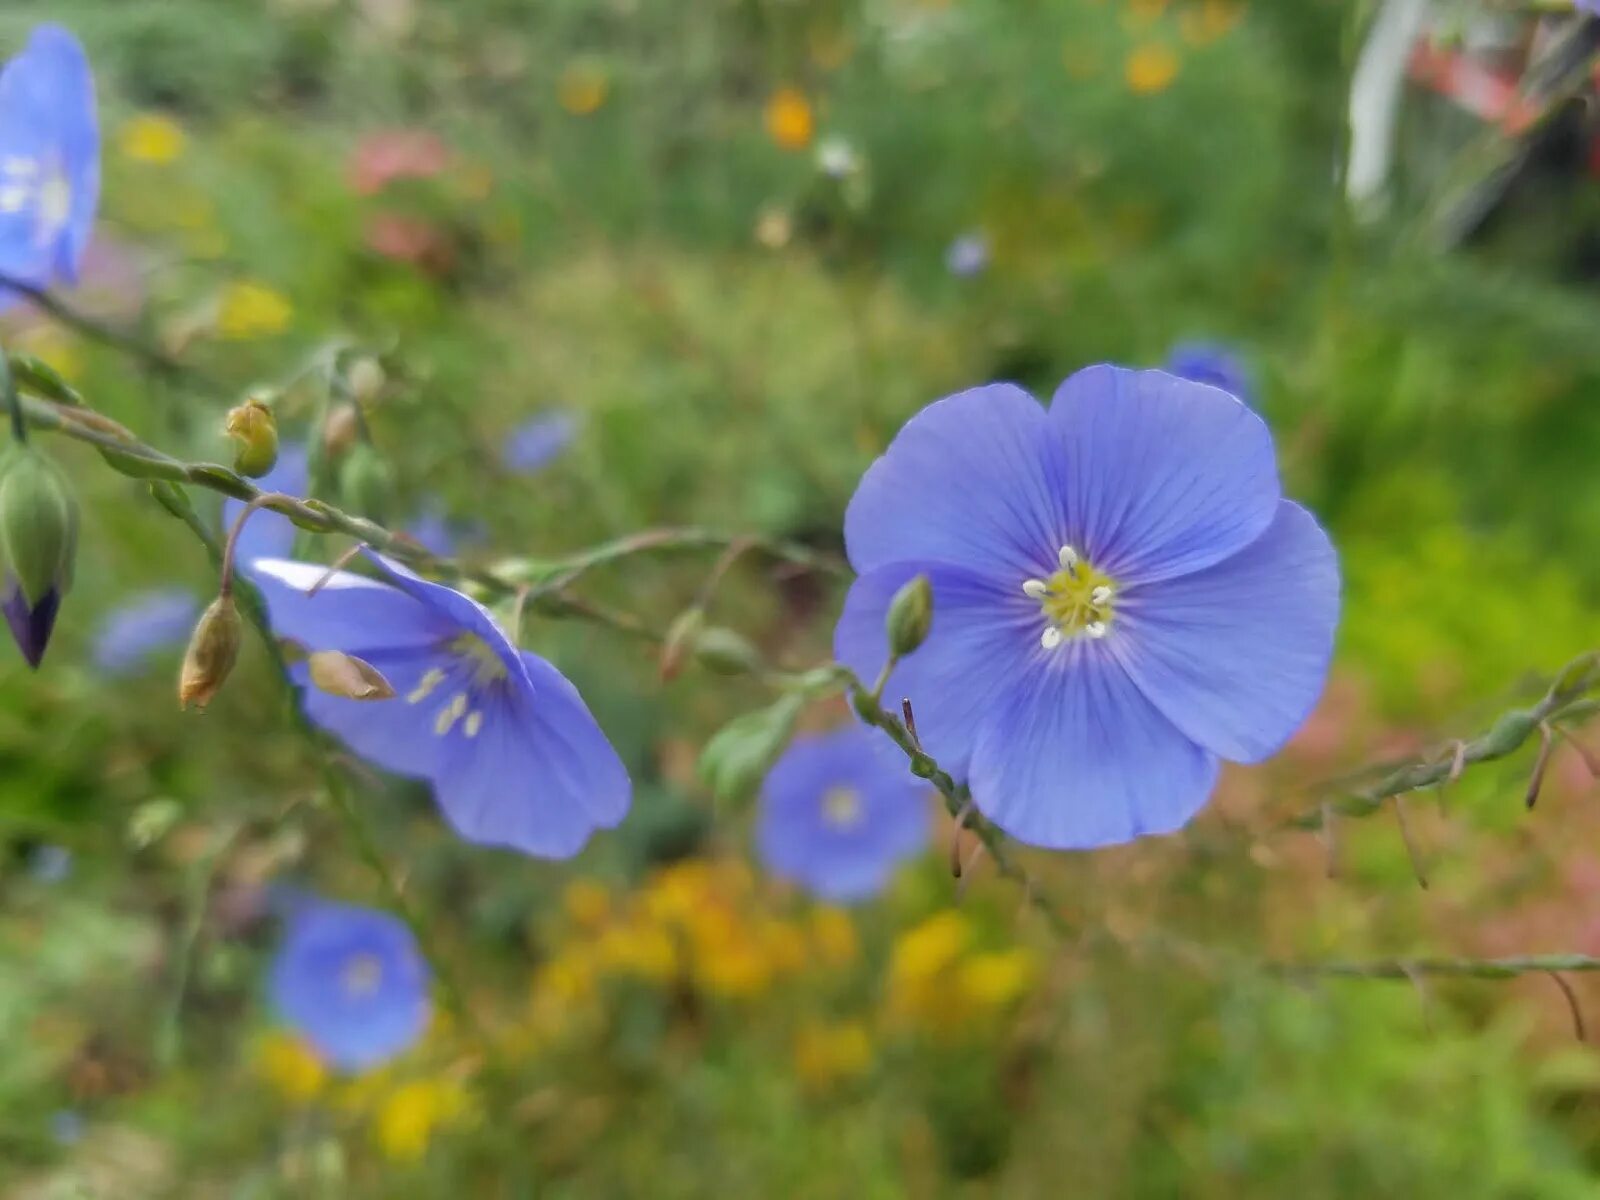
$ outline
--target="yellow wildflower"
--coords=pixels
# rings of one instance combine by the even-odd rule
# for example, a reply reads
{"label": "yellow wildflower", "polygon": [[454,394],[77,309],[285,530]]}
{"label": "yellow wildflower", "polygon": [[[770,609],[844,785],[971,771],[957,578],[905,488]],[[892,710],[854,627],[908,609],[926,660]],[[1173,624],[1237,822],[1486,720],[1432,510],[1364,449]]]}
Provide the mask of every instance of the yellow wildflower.
{"label": "yellow wildflower", "polygon": [[1162,92],[1171,85],[1179,71],[1179,59],[1175,51],[1163,44],[1152,42],[1137,47],[1129,56],[1125,65],[1125,79],[1130,90],[1139,95],[1148,95]]}
{"label": "yellow wildflower", "polygon": [[566,111],[576,116],[585,116],[593,114],[605,103],[609,93],[610,82],[605,70],[597,63],[587,61],[570,64],[561,73],[558,83],[558,101]]}
{"label": "yellow wildflower", "polygon": [[327,1080],[327,1071],[322,1061],[302,1038],[283,1030],[274,1030],[263,1036],[256,1046],[254,1068],[257,1074],[284,1099],[295,1104],[305,1104],[320,1094]]}
{"label": "yellow wildflower", "polygon": [[596,958],[601,967],[621,975],[635,977],[654,983],[665,983],[676,976],[678,968],[677,946],[670,934],[661,927],[641,921],[632,922],[611,928],[602,933],[595,947]]}
{"label": "yellow wildflower", "polygon": [[803,93],[793,87],[784,87],[773,93],[765,108],[765,124],[770,137],[783,150],[796,151],[806,148],[814,136],[815,120],[811,104]]}
{"label": "yellow wildflower", "polygon": [[1202,0],[1198,8],[1185,9],[1179,18],[1180,31],[1185,39],[1195,45],[1205,45],[1220,38],[1232,30],[1239,23],[1244,11],[1242,0]]}
{"label": "yellow wildflower", "polygon": [[799,1031],[794,1048],[794,1065],[797,1076],[806,1087],[820,1092],[841,1082],[861,1077],[871,1065],[872,1055],[871,1039],[865,1027],[858,1020],[829,1024],[810,1022]]}
{"label": "yellow wildflower", "polygon": [[158,113],[144,113],[133,117],[124,123],[119,130],[118,143],[121,154],[129,160],[146,164],[163,165],[177,160],[185,152],[186,136],[181,126],[171,119]]}
{"label": "yellow wildflower", "polygon": [[596,986],[596,974],[593,960],[583,947],[567,947],[544,963],[535,980],[536,992],[569,1005],[592,999]]}
{"label": "yellow wildflower", "polygon": [[976,954],[964,961],[959,970],[960,988],[979,1011],[992,1013],[1003,1010],[1022,998],[1032,985],[1037,972],[1033,954],[1024,946],[1006,950]]}
{"label": "yellow wildflower", "polygon": [[402,1084],[383,1100],[374,1118],[373,1135],[378,1146],[389,1158],[399,1161],[413,1161],[421,1157],[428,1147],[436,1130],[459,1118],[466,1108],[464,1091],[458,1083],[448,1080],[419,1080]]}
{"label": "yellow wildflower", "polygon": [[223,338],[239,340],[273,336],[286,329],[292,318],[292,306],[283,295],[263,284],[247,281],[241,281],[228,284],[220,299],[216,327]]}
{"label": "yellow wildflower", "polygon": [[592,929],[601,926],[608,917],[610,909],[609,893],[603,886],[591,880],[579,879],[568,884],[563,893],[562,899],[563,907],[568,917],[581,928]]}
{"label": "yellow wildflower", "polygon": [[821,907],[813,911],[810,920],[810,940],[818,961],[826,967],[843,968],[854,962],[859,954],[859,943],[854,922],[847,912],[837,908]]}

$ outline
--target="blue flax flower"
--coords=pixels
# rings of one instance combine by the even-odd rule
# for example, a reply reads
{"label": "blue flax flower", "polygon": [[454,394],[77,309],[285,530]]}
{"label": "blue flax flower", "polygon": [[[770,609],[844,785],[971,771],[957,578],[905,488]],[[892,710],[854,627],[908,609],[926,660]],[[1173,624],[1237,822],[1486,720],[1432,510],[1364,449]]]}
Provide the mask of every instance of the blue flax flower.
{"label": "blue flax flower", "polygon": [[946,249],[945,264],[948,271],[956,277],[967,278],[981,273],[988,265],[990,258],[990,246],[988,236],[980,231],[970,231],[955,238]]}
{"label": "blue flax flower", "polygon": [[200,612],[198,601],[192,592],[182,588],[162,588],[143,592],[115,609],[104,618],[95,636],[92,657],[96,668],[105,675],[118,676],[134,672],[161,650],[185,645]]}
{"label": "blue flax flower", "polygon": [[59,280],[75,284],[93,224],[99,189],[99,139],[93,79],[83,48],[71,33],[56,24],[36,26],[23,50],[0,71],[0,273],[41,289]]}
{"label": "blue flax flower", "polygon": [[909,773],[904,760],[887,753],[881,736],[859,725],[843,727],[829,734],[798,738],[771,769],[762,789],[756,842],[763,862],[777,875],[797,881],[825,899],[843,902],[865,899],[882,889],[897,864],[926,847],[931,829],[927,785]]}
{"label": "blue flax flower", "polygon": [[[292,552],[298,531],[288,518],[269,510],[258,509],[249,517],[236,548],[236,558],[242,569],[249,573],[252,562],[259,558],[284,558]],[[309,463],[307,449],[301,444],[289,443],[281,446],[274,468],[254,482],[262,492],[275,492],[304,498],[309,488]],[[242,501],[230,498],[223,503],[223,536],[227,537],[246,504]]]}
{"label": "blue flax flower", "polygon": [[561,411],[552,411],[533,417],[513,431],[503,450],[502,461],[507,470],[520,474],[531,474],[540,471],[565,450],[578,434],[579,422],[575,415]]}
{"label": "blue flax flower", "polygon": [[1189,341],[1172,346],[1165,369],[1169,373],[1191,381],[1219,388],[1248,404],[1255,404],[1250,372],[1243,360],[1227,346],[1215,342]]}
{"label": "blue flax flower", "polygon": [[[443,814],[461,836],[472,842],[504,846],[542,857],[567,858],[577,853],[594,830],[618,825],[629,805],[632,786],[624,766],[571,683],[544,659],[514,646],[482,605],[447,587],[427,581],[381,555],[366,553],[385,581],[337,571],[313,596],[306,592],[326,574],[321,565],[274,559],[256,560],[252,577],[266,600],[274,631],[311,651],[338,650],[368,661],[388,679],[396,694],[392,699],[356,701],[306,687],[303,708],[310,719],[383,768],[430,781]],[[297,684],[308,684],[307,667],[292,668]]]}
{"label": "blue flax flower", "polygon": [[1340,585],[1334,548],[1309,512],[1282,497],[1270,434],[1261,419],[1232,395],[1164,373],[1097,366],[1074,375],[1059,388],[1048,411],[1015,385],[991,384],[938,401],[913,418],[863,478],[845,516],[847,552],[858,573],[835,634],[839,659],[870,679],[886,661],[885,612],[897,589],[920,572],[930,577],[935,600],[930,636],[894,673],[887,694],[912,699],[923,744],[948,771],[968,781],[978,809],[1023,842],[1054,848],[1089,848],[1179,829],[1199,810],[1215,784],[1220,760],[1255,762],[1275,752],[1301,724],[1323,687],[1337,621]]}
{"label": "blue flax flower", "polygon": [[292,906],[284,939],[270,969],[270,1000],[282,1020],[304,1036],[326,1062],[341,1070],[360,1070],[376,1066],[406,1050],[422,1036],[430,1019],[429,970],[407,925],[391,914],[307,898]]}

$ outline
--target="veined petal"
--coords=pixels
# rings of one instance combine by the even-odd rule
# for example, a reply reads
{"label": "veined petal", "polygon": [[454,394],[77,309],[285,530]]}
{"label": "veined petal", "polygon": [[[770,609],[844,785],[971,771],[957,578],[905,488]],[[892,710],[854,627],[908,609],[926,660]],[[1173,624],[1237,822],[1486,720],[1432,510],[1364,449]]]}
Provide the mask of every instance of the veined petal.
{"label": "veined petal", "polygon": [[523,656],[483,605],[452,588],[424,579],[399,562],[368,549],[363,554],[395,587],[460,629],[475,635],[491,648],[513,678],[525,685],[529,679]]}
{"label": "veined petal", "polygon": [[1161,372],[1097,366],[1076,373],[1059,387],[1048,415],[1065,458],[1062,473],[1068,522],[1067,540],[1121,586],[1182,575],[1223,560],[1256,540],[1273,520],[1281,494],[1270,434],[1264,422],[1242,402],[1222,391]]}
{"label": "veined petal", "polygon": [[918,574],[927,574],[934,591],[933,615],[929,635],[921,647],[898,665],[885,689],[885,703],[894,708],[903,697],[911,699],[923,747],[956,777],[964,774],[977,730],[1003,690],[1041,653],[1039,637],[1043,622],[1036,603],[1016,589],[1006,589],[969,570],[936,563],[900,562],[873,570],[859,578],[848,593],[835,633],[835,657],[870,685],[889,657],[885,619],[895,591]]}
{"label": "veined petal", "polygon": [[322,565],[268,558],[254,561],[251,578],[263,595],[275,635],[296,641],[309,650],[340,650],[366,658],[372,650],[437,646],[459,630],[446,616],[396,587],[344,571],[336,571],[313,596],[307,591],[328,573]]}
{"label": "veined petal", "polygon": [[1059,648],[1015,681],[979,731],[968,777],[975,805],[1008,834],[1022,842],[1050,849],[1087,849],[1127,842],[1140,836],[1172,832],[1184,825],[1205,802],[1215,783],[1219,760],[1189,740],[1143,696],[1119,663],[1098,644],[1076,643]]}
{"label": "veined petal", "polygon": [[310,684],[308,667],[302,663],[291,668],[291,676],[302,689],[302,706],[309,720],[340,738],[352,751],[373,764],[396,774],[432,779],[439,770],[448,743],[438,731],[441,709],[450,705],[472,682],[472,664],[428,646],[361,651],[360,656],[382,673],[395,691],[394,697],[383,700],[356,700],[333,696]]}
{"label": "veined petal", "polygon": [[1111,648],[1149,700],[1190,738],[1225,759],[1256,762],[1275,752],[1301,725],[1322,691],[1332,652],[1341,596],[1337,556],[1325,533],[1306,509],[1284,500],[1270,529],[1243,551],[1207,569],[1175,579],[1128,589],[1121,604],[1125,635],[1110,640]]}
{"label": "veined petal", "polygon": [[481,722],[460,721],[447,737],[448,755],[434,779],[437,799],[451,825],[468,841],[509,847],[534,856],[560,859],[576,855],[596,828],[611,828],[620,822],[631,801],[631,782],[623,764],[572,685],[546,661],[524,651],[528,685],[499,689],[481,709]]}
{"label": "veined petal", "polygon": [[903,560],[944,562],[1017,583],[1036,574],[1061,545],[1064,522],[1046,414],[1034,398],[1015,385],[994,384],[959,393],[928,406],[909,421],[863,477],[845,515],[845,536],[850,562],[861,574]]}

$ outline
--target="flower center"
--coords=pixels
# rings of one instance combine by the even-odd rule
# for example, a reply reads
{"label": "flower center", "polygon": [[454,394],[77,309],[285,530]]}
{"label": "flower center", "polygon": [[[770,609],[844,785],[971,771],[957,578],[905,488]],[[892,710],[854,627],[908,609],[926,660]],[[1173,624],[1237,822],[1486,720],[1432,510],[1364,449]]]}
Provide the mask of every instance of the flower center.
{"label": "flower center", "polygon": [[379,957],[370,953],[362,953],[351,957],[343,966],[340,975],[340,987],[347,998],[360,999],[372,995],[381,985],[383,977],[383,967]]}
{"label": "flower center", "polygon": [[847,831],[857,826],[862,821],[863,811],[860,794],[856,789],[846,786],[835,786],[827,790],[822,797],[822,812],[825,823],[837,831]]}
{"label": "flower center", "polygon": [[[508,677],[508,671],[492,647],[480,637],[470,632],[462,632],[442,644],[441,651],[466,665],[470,673],[466,688],[444,696],[436,711],[433,728],[435,734],[443,738],[459,725],[468,739],[477,737],[483,725],[482,690]],[[454,673],[435,665],[425,671],[405,698],[409,704],[422,704]]]}
{"label": "flower center", "polygon": [[1028,579],[1022,585],[1023,593],[1038,602],[1047,624],[1041,636],[1041,644],[1046,649],[1055,649],[1065,642],[1083,636],[1098,640],[1106,635],[1114,619],[1116,584],[1111,578],[1088,563],[1070,545],[1061,548],[1057,557],[1061,568],[1046,579]]}

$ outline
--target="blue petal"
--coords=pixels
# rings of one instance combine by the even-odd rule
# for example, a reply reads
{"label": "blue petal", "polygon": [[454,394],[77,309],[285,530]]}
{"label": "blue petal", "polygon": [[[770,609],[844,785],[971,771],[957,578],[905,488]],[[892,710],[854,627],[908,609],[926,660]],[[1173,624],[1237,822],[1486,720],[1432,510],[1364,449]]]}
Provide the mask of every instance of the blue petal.
{"label": "blue petal", "polygon": [[95,666],[105,674],[118,675],[133,671],[154,653],[164,648],[184,645],[201,610],[193,593],[184,588],[164,588],[144,592],[106,615],[96,635],[92,655]]}
{"label": "blue petal", "polygon": [[1218,760],[1188,739],[1154,707],[1102,645],[1078,641],[1051,652],[1015,682],[978,737],[970,768],[970,785],[975,805],[1013,838],[1050,849],[1087,849],[1126,842],[1140,836],[1171,832],[1183,826],[1205,802],[1218,776]]}
{"label": "blue petal", "polygon": [[1178,343],[1170,351],[1165,370],[1169,373],[1191,381],[1219,388],[1247,404],[1253,405],[1254,398],[1249,369],[1241,358],[1225,345],[1204,341]]}
{"label": "blue petal", "polygon": [[580,424],[572,413],[557,411],[534,416],[513,431],[503,451],[502,460],[507,469],[520,474],[531,474],[543,469],[569,445],[576,436]]}
{"label": "blue petal", "polygon": [[65,224],[50,240],[40,240],[38,203],[30,203],[20,211],[0,214],[0,269],[38,286],[48,286],[55,276],[75,283],[78,267],[89,240],[99,193],[99,136],[92,74],[84,50],[72,34],[57,24],[38,25],[23,50],[0,71],[0,160],[32,160],[43,172],[62,174],[71,192]]}
{"label": "blue petal", "polygon": [[[358,655],[382,673],[396,693],[391,699],[359,701],[333,696],[311,686],[307,666],[299,663],[290,670],[293,678],[303,689],[302,703],[306,716],[320,727],[338,736],[355,754],[395,774],[433,779],[445,758],[446,740],[436,730],[440,707],[450,704],[456,694],[469,690],[474,664],[428,646],[397,649],[368,649]],[[441,677],[424,679],[429,671],[441,672]]]}
{"label": "blue petal", "polygon": [[994,384],[963,392],[932,404],[913,417],[863,477],[845,515],[845,538],[850,561],[859,573],[907,560],[946,562],[1019,585],[1053,561],[1066,529],[1046,412],[1029,394],[1010,384]]}
{"label": "blue petal", "polygon": [[904,562],[874,570],[858,578],[848,594],[835,633],[835,656],[869,684],[874,681],[888,657],[885,617],[895,592],[918,573],[928,575],[934,594],[932,625],[925,643],[898,665],[885,690],[886,703],[896,707],[903,698],[911,699],[923,745],[952,775],[963,776],[979,727],[996,704],[998,695],[1040,654],[1039,635],[1043,625],[1037,604],[1015,589],[1002,587],[973,572],[939,564]]}
{"label": "blue petal", "polygon": [[267,558],[255,561],[252,578],[264,598],[274,634],[297,642],[308,650],[340,650],[366,658],[371,650],[439,646],[459,632],[459,627],[444,614],[398,588],[345,571],[336,571],[313,596],[307,591],[327,574],[327,569],[319,564]]}
{"label": "blue petal", "polygon": [[1126,635],[1107,640],[1141,690],[1187,736],[1218,755],[1234,761],[1255,762],[1272,754],[1298,729],[1321,693],[1330,661],[1339,611],[1340,580],[1335,550],[1313,517],[1297,504],[1280,502],[1277,519],[1261,538],[1236,555],[1201,572],[1128,590],[1118,612]]}
{"label": "blue petal", "polygon": [[612,828],[620,822],[631,801],[631,784],[625,767],[574,688],[555,668],[535,655],[523,651],[527,680],[520,687],[507,683],[484,696],[476,736],[468,736],[466,722],[458,723],[446,739],[447,755],[434,780],[437,800],[453,827],[468,841],[509,847],[537,857],[561,859],[576,855],[596,828]]}
{"label": "blue petal", "polygon": [[1255,541],[1273,520],[1281,494],[1270,433],[1259,417],[1238,400],[1221,391],[1160,372],[1097,366],[1079,372],[1060,385],[1048,414],[1064,448],[1064,480],[1070,543],[1121,585],[1173,577],[1217,563]]}
{"label": "blue petal", "polygon": [[363,554],[394,586],[461,630],[476,635],[494,652],[513,679],[525,684],[528,676],[523,656],[483,605],[450,587],[423,579],[402,564],[368,549]]}
{"label": "blue petal", "polygon": [[[236,559],[248,575],[254,560],[262,558],[285,558],[292,554],[297,535],[296,527],[285,516],[266,510],[258,510],[252,513],[241,534],[236,549]],[[263,492],[276,492],[303,498],[309,489],[309,468],[307,451],[303,446],[291,443],[281,446],[277,462],[271,471],[255,482]],[[227,537],[245,506],[244,502],[229,498],[223,504],[223,535]]]}

